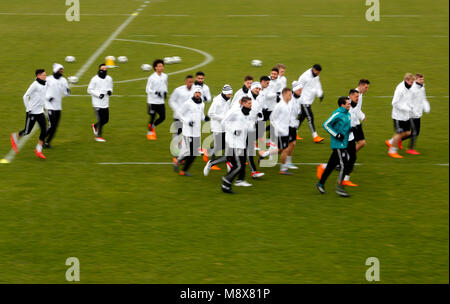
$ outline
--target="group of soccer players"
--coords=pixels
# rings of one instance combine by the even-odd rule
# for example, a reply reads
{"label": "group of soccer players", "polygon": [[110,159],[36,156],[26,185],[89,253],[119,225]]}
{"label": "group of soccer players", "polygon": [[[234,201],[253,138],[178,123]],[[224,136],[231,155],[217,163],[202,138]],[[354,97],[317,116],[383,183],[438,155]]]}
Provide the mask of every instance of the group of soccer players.
{"label": "group of soccer players", "polygon": [[[317,96],[322,101],[324,97],[319,75],[323,69],[318,63],[305,72],[288,88],[284,65],[279,64],[267,75],[261,76],[257,82],[252,76],[245,76],[242,87],[233,95],[232,86],[225,84],[220,94],[212,99],[209,87],[205,83],[205,74],[200,71],[195,74],[186,76],[184,84],[173,91],[168,102],[173,112],[173,117],[171,149],[174,171],[184,176],[191,176],[189,170],[196,157],[202,154],[206,163],[203,172],[206,177],[211,170],[220,170],[219,164],[226,163],[227,173],[222,179],[221,190],[226,193],[233,193],[231,185],[247,187],[253,186],[245,180],[247,164],[250,168],[253,180],[265,175],[257,167],[265,163],[275,165],[279,153],[281,162],[279,174],[292,175],[289,169],[298,169],[291,161],[296,142],[300,138],[297,131],[303,121],[307,120],[314,143],[320,143],[325,139],[316,132],[312,104]],[[320,164],[317,169],[318,182],[316,186],[320,193],[325,194],[325,182],[334,169],[340,172],[335,192],[344,197],[349,196],[343,186],[358,186],[350,181],[357,154],[366,144],[362,124],[367,119],[362,110],[362,96],[368,91],[370,83],[368,79],[360,79],[357,89],[350,89],[348,96],[338,98],[338,107],[322,126],[331,136],[332,154],[327,164]],[[35,152],[38,158],[46,159],[41,149],[50,147],[61,116],[62,98],[70,94],[68,82],[63,76],[64,66],[54,63],[52,75],[48,77],[43,69],[36,70],[36,78],[23,97],[26,110],[26,122],[24,130],[11,134],[11,146],[18,154],[20,138],[29,134],[37,121],[41,130]],[[419,154],[414,147],[420,128],[420,118],[423,112],[429,112],[430,108],[425,92],[423,74],[412,75],[408,73],[396,89],[392,103],[395,135],[385,143],[389,148],[388,155],[395,158],[402,158],[398,153],[403,140],[411,138],[408,154]],[[165,102],[168,96],[168,78],[164,71],[164,60],[156,59],[153,64],[154,73],[149,77],[146,87],[149,118],[147,140],[156,140],[156,129],[166,118]],[[105,64],[100,64],[97,75],[90,80],[87,91],[92,97],[92,103],[97,119],[91,126],[97,142],[106,142],[102,135],[103,128],[109,120],[109,99],[113,92],[113,81]],[[212,136],[201,145],[202,122],[209,122]],[[207,114],[205,116],[205,103],[212,102]],[[48,124],[44,115],[46,109]]]}

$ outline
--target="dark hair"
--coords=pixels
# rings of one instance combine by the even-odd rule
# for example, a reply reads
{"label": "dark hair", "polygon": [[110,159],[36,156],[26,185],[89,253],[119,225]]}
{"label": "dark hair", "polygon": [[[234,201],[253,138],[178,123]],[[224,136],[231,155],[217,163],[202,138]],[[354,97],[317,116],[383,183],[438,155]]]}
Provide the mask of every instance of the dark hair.
{"label": "dark hair", "polygon": [[274,69],[273,67],[271,71],[277,71],[275,72],[279,73],[279,69],[276,67],[274,67]]}
{"label": "dark hair", "polygon": [[185,79],[192,79],[193,77],[193,76],[189,74],[190,75],[187,75]]}
{"label": "dark hair", "polygon": [[163,64],[164,66],[164,61],[161,59],[155,59],[153,63],[153,69],[155,69],[158,64]]}
{"label": "dark hair", "polygon": [[35,71],[35,75],[37,76],[45,72],[45,69],[38,69]]}
{"label": "dark hair", "polygon": [[241,104],[242,104],[250,100],[251,100],[251,98],[247,96],[245,96],[241,98],[240,103]]}
{"label": "dark hair", "polygon": [[424,78],[424,75],[421,73],[416,73],[416,79],[419,78]]}
{"label": "dark hair", "polygon": [[255,78],[251,77],[253,76],[247,75],[244,80],[245,81],[252,80]]}
{"label": "dark hair", "polygon": [[260,82],[265,81],[270,81],[270,78],[268,76],[264,75],[265,76],[261,76],[260,81]]}
{"label": "dark hair", "polygon": [[369,85],[370,83],[371,82],[367,79],[360,79],[359,81],[359,85],[365,84]]}
{"label": "dark hair", "polygon": [[320,64],[314,64],[312,68],[318,71],[322,71],[322,68]]}
{"label": "dark hair", "polygon": [[100,68],[107,65],[104,63],[103,63],[98,66],[99,70]]}
{"label": "dark hair", "polygon": [[358,93],[360,92],[356,89],[352,89],[349,91],[349,95],[352,95],[356,93]]}
{"label": "dark hair", "polygon": [[290,92],[293,90],[291,88],[287,87],[282,90],[282,94],[285,94],[286,92]]}
{"label": "dark hair", "polygon": [[338,105],[341,106],[345,104],[346,104],[346,102],[350,99],[347,97],[342,96],[340,97],[339,97],[338,101]]}
{"label": "dark hair", "polygon": [[199,76],[205,76],[205,73],[201,71],[199,71],[194,75]]}

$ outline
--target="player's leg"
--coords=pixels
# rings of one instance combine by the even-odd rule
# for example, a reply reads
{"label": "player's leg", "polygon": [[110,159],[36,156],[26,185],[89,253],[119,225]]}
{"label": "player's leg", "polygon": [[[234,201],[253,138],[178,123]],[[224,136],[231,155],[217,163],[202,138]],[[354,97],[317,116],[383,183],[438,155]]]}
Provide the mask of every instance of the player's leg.
{"label": "player's leg", "polygon": [[229,156],[228,159],[232,166],[232,168],[222,179],[222,183],[221,188],[223,192],[228,193],[233,193],[232,188],[232,183],[235,177],[240,173],[242,165],[241,164],[239,157],[240,152],[238,151],[241,149],[233,149],[232,154],[232,156]]}
{"label": "player's leg", "polygon": [[416,141],[417,143],[417,138],[420,132],[420,118],[415,118],[417,119],[411,119],[411,134],[409,137],[410,139],[409,148],[406,152],[406,153],[414,155],[419,155],[420,153],[415,149]]}
{"label": "player's leg", "polygon": [[347,197],[351,196],[345,191],[343,184],[345,173],[348,169],[348,154],[346,150],[347,149],[337,149],[337,154],[339,158],[340,167],[341,167],[338,177],[336,189],[336,193],[341,196],[343,197]]}
{"label": "player's leg", "polygon": [[58,127],[61,115],[61,111],[57,110],[50,110],[46,113],[48,114],[48,119],[49,127],[47,130],[47,136],[44,144],[44,148],[51,148],[50,143],[52,140],[56,132],[57,128]]}
{"label": "player's leg", "polygon": [[35,119],[37,122],[40,128],[40,133],[38,143],[35,149],[35,154],[40,158],[45,159],[46,157],[42,154],[42,150],[46,136],[47,128],[47,124],[44,113],[34,115]]}
{"label": "player's leg", "polygon": [[344,174],[344,180],[342,184],[345,186],[354,186],[352,187],[358,186],[350,181],[350,175],[353,171],[355,162],[356,162],[357,157],[356,146],[356,140],[353,140],[348,142],[347,150],[348,158],[348,164],[345,169]]}
{"label": "player's leg", "polygon": [[366,142],[365,137],[362,126],[360,123],[356,128],[357,135],[355,136],[356,144],[356,152],[358,153],[362,148],[366,146]]}
{"label": "player's leg", "polygon": [[322,186],[324,186],[326,181],[335,168],[339,162],[339,158],[337,150],[339,149],[333,149],[333,151],[328,161],[328,162],[319,182]]}

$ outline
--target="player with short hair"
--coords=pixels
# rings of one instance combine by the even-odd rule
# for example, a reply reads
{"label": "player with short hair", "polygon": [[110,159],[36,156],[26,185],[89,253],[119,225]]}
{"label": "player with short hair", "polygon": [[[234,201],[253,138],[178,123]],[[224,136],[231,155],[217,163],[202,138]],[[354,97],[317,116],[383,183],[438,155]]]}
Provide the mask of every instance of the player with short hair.
{"label": "player with short hair", "polygon": [[[160,59],[156,59],[153,63],[153,68],[155,71],[148,79],[146,87],[146,92],[148,96],[147,101],[148,109],[148,113],[150,116],[150,120],[148,125],[147,140],[156,140],[156,133],[155,128],[165,120],[165,99],[167,98],[168,86],[168,78],[167,74],[163,73],[164,69],[164,61]],[[158,113],[158,119],[155,118]]]}
{"label": "player with short hair", "polygon": [[192,90],[194,82],[192,74],[185,77],[185,81],[184,85],[175,88],[171,95],[169,99],[169,105],[173,112],[173,117],[175,125],[177,132],[174,136],[181,134],[182,128],[182,123],[179,118],[178,112],[182,107],[185,101],[189,99],[193,94]]}
{"label": "player with short hair", "polygon": [[353,133],[354,133],[356,145],[356,152],[359,152],[365,145],[366,147],[366,142],[365,137],[362,126],[362,122],[366,122],[366,116],[362,110],[363,95],[367,93],[368,90],[370,85],[370,81],[367,79],[360,79],[360,80],[356,89],[359,93],[359,98],[357,104],[358,111],[359,111],[361,116],[359,120],[356,122],[356,126]]}
{"label": "player with short hair", "polygon": [[262,89],[260,82],[253,82],[250,89],[248,96],[252,101],[252,105],[251,110],[249,116],[249,126],[247,134],[247,143],[246,154],[248,163],[251,169],[251,177],[254,179],[263,177],[265,173],[259,172],[257,168],[254,159],[255,154],[256,156],[256,143],[259,136],[259,129],[262,128],[264,123],[261,124],[263,117],[262,111],[263,101],[259,96]]}
{"label": "player with short hair", "polygon": [[195,85],[202,87],[203,92],[202,93],[202,97],[204,102],[209,103],[211,102],[211,95],[210,91],[209,86],[204,83],[205,79],[205,73],[201,71],[197,71],[195,75]]}
{"label": "player with short hair", "polygon": [[287,79],[285,75],[286,67],[284,64],[277,64],[276,67],[277,68],[279,72],[279,76],[278,77],[280,84],[280,86],[283,90],[283,88],[287,87]]}
{"label": "player with short hair", "polygon": [[38,143],[34,151],[37,157],[42,159],[46,159],[42,152],[43,147],[46,134],[46,121],[44,113],[44,108],[46,97],[46,80],[47,76],[44,69],[39,69],[35,71],[36,79],[29,87],[23,97],[23,101],[26,109],[26,121],[25,128],[21,131],[17,133],[12,133],[10,137],[11,146],[17,154],[19,151],[19,139],[26,135],[30,134],[36,122],[39,124],[40,132]]}
{"label": "player with short hair", "polygon": [[254,78],[252,76],[248,75],[244,78],[244,82],[243,87],[236,92],[232,100],[231,105],[232,108],[238,108],[241,106],[240,102],[242,98],[248,94],[252,83],[253,83]]}
{"label": "player with short hair", "polygon": [[293,86],[292,93],[292,98],[289,104],[290,109],[289,120],[289,141],[288,152],[287,156],[286,165],[288,169],[297,169],[299,168],[292,163],[292,157],[294,149],[296,145],[296,132],[298,128],[299,122],[298,117],[301,112],[300,101],[301,88],[297,81],[294,81],[292,85]]}
{"label": "player with short hair", "polygon": [[348,197],[350,196],[345,190],[343,185],[344,173],[347,169],[348,163],[347,147],[351,126],[351,116],[349,112],[351,105],[348,97],[340,97],[338,100],[338,109],[334,111],[332,115],[327,119],[323,125],[324,129],[331,135],[331,149],[333,150],[325,170],[316,186],[321,195],[326,193],[324,185],[329,176],[339,163],[340,165],[340,171],[336,188],[336,193],[343,197]]}
{"label": "player with short hair", "polygon": [[104,142],[106,141],[102,136],[103,127],[108,123],[109,119],[109,99],[112,94],[113,90],[113,79],[107,75],[107,67],[104,63],[99,65],[99,69],[96,76],[92,78],[88,86],[87,92],[92,98],[92,104],[97,118],[97,122],[95,124],[91,124],[92,129],[95,136],[95,140],[98,142]]}

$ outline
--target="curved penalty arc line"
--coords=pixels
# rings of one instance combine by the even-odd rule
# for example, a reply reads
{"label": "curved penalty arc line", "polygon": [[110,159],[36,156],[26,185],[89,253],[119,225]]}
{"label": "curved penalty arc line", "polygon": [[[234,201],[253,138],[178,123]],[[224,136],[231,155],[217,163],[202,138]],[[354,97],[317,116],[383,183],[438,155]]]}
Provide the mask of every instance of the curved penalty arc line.
{"label": "curved penalty arc line", "polygon": [[[213,61],[214,57],[210,54],[204,51],[197,49],[180,45],[166,43],[146,41],[142,40],[122,39],[117,38],[116,41],[132,42],[139,43],[155,45],[160,45],[178,48],[189,50],[200,54],[204,56],[205,60],[199,64],[177,71],[167,73],[167,75],[174,75],[197,69],[206,65]],[[122,83],[134,82],[138,81],[147,80],[148,76],[146,77],[126,80],[114,81],[115,84]],[[86,87],[89,85],[73,85],[73,87]]]}

